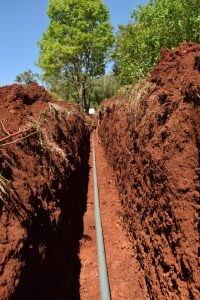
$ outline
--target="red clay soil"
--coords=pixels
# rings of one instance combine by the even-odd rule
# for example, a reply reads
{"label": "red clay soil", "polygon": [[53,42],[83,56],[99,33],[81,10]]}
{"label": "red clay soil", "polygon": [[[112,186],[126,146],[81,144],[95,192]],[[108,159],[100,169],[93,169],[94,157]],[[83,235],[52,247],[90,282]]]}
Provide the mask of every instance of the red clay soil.
{"label": "red clay soil", "polygon": [[157,66],[151,75],[150,80],[153,85],[145,96],[143,96],[136,108],[133,102],[119,105],[114,101],[107,102],[101,110],[98,131],[103,143],[109,163],[113,167],[116,178],[116,183],[123,208],[123,214],[124,222],[132,238],[132,244],[137,255],[137,259],[144,272],[146,285],[150,299],[200,299],[200,250],[199,237],[200,225],[199,221],[200,213],[200,81],[200,44],[183,44],[175,50],[164,50]]}
{"label": "red clay soil", "polygon": [[80,264],[78,256],[79,241],[82,228],[82,217],[85,210],[85,195],[87,184],[87,159],[89,136],[87,127],[84,122],[84,118],[78,107],[55,101],[44,89],[35,84],[26,86],[16,85],[0,88],[0,296],[0,300],[17,299],[74,299],[79,292],[79,278]]}
{"label": "red clay soil", "polygon": [[[95,145],[99,191],[104,237],[107,262],[112,299],[115,300],[127,299],[125,300],[133,299],[137,300],[148,299],[143,270],[141,270],[132,249],[131,243],[124,230],[121,215],[121,208],[118,193],[114,183],[113,175],[107,162],[105,156],[104,151],[95,134],[93,134]],[[93,182],[92,159],[92,155],[90,155],[90,167],[87,204],[87,211],[84,217],[84,235],[81,242],[80,253],[81,266],[80,283],[80,296],[81,300],[89,300],[100,299],[99,283],[97,259],[96,238],[95,226],[94,209]]]}

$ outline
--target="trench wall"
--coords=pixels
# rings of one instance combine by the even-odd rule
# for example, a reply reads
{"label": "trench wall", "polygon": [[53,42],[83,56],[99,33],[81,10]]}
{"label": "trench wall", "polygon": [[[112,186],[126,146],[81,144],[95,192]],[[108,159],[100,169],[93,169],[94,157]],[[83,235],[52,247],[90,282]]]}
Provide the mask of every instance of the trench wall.
{"label": "trench wall", "polygon": [[116,177],[116,185],[120,194],[120,200],[123,207],[123,216],[125,225],[128,231],[141,268],[145,271],[145,279],[150,299],[200,299],[200,267],[199,262],[200,250],[199,246],[200,186],[200,65],[200,45],[184,44],[172,51],[163,51],[161,60],[151,75],[148,85],[148,92],[139,99],[124,102],[120,96],[103,104],[99,112],[99,124],[97,131],[102,142],[109,162],[114,170]]}
{"label": "trench wall", "polygon": [[[89,132],[84,120],[84,116],[78,107],[54,100],[43,88],[33,84],[26,86],[17,85],[0,88],[0,118],[2,122],[0,128],[1,139],[0,144],[0,186],[1,190],[0,209],[0,299],[4,300],[11,299],[78,299],[79,295],[79,281],[80,263],[78,255],[79,245],[83,226],[82,221],[86,206],[87,181],[88,175]],[[11,134],[25,130],[25,132],[13,136]]]}

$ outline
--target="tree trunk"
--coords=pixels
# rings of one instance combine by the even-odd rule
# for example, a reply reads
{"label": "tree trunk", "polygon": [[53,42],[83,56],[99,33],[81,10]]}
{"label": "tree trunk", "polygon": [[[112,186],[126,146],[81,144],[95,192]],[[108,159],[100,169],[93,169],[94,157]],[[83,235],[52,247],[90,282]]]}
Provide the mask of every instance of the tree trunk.
{"label": "tree trunk", "polygon": [[84,109],[86,113],[89,113],[90,104],[89,97],[88,98],[86,90],[84,87],[83,92],[83,99]]}
{"label": "tree trunk", "polygon": [[88,89],[86,82],[87,82],[87,78],[81,78],[81,76],[77,76],[76,79],[76,87],[78,95],[79,102],[86,113],[89,113],[90,103],[90,95],[89,97],[90,91],[89,92]]}

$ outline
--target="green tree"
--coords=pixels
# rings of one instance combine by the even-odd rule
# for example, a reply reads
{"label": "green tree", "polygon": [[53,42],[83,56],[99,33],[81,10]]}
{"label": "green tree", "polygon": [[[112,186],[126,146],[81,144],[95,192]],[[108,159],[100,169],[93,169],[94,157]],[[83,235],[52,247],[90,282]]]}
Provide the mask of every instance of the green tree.
{"label": "green tree", "polygon": [[160,50],[162,47],[169,48],[177,47],[181,42],[185,41],[200,42],[200,5],[199,0],[151,0],[147,5],[141,6],[132,13],[132,21],[128,25],[120,27],[117,36],[116,48],[114,56],[115,60],[115,71],[121,83],[126,84],[137,80],[147,74],[155,64],[159,56]]}
{"label": "green tree", "polygon": [[49,0],[48,13],[50,21],[49,25],[39,44],[40,49],[39,62],[39,66],[43,69],[46,82],[60,80],[65,83],[69,90],[70,97],[79,103],[88,111],[92,95],[93,83],[94,78],[103,75],[110,50],[113,44],[114,39],[111,26],[109,20],[109,14],[108,10],[101,0]]}
{"label": "green tree", "polygon": [[92,85],[94,86],[92,96],[92,104],[95,108],[96,107],[100,104],[102,100],[111,98],[114,94],[116,94],[119,88],[120,87],[118,82],[114,76],[113,73],[108,73],[110,74],[106,74],[94,80],[94,84]]}
{"label": "green tree", "polygon": [[70,82],[66,80],[67,79],[63,77],[58,74],[47,78],[43,78],[45,82],[46,87],[49,92],[53,94],[57,97],[68,101],[72,101],[73,102],[75,98],[73,94],[73,90],[71,87]]}
{"label": "green tree", "polygon": [[23,84],[27,84],[34,83],[32,82],[38,83],[38,80],[40,80],[40,75],[36,73],[33,73],[30,69],[27,71],[25,71],[16,76],[15,81],[15,82]]}

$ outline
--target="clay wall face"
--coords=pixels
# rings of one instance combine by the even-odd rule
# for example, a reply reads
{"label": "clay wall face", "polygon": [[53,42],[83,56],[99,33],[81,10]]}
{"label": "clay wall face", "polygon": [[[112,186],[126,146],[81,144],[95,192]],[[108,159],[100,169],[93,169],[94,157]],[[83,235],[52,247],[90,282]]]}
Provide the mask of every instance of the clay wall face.
{"label": "clay wall face", "polygon": [[134,248],[141,266],[145,271],[145,280],[149,293],[150,299],[199,299],[200,295],[199,275],[200,277],[199,254],[199,210],[200,188],[200,162],[199,158],[200,144],[200,71],[199,67],[200,51],[200,45],[182,44],[179,48],[172,51],[163,51],[161,60],[151,75],[150,80],[152,85],[147,93],[141,100],[136,110],[134,99],[129,103],[116,104],[116,99],[105,104],[101,109],[98,132],[104,146],[108,159],[116,174],[116,182],[121,198],[121,202],[124,209],[124,222],[131,237]]}
{"label": "clay wall face", "polygon": [[87,187],[88,167],[87,163],[89,148],[89,133],[84,121],[84,117],[78,107],[53,100],[45,90],[36,85],[25,86],[15,85],[6,87],[0,89],[0,175],[1,198],[0,203],[0,299],[66,299],[75,298],[79,290],[79,280],[80,264],[78,255],[79,241],[82,230],[82,218],[86,208],[85,197]]}

